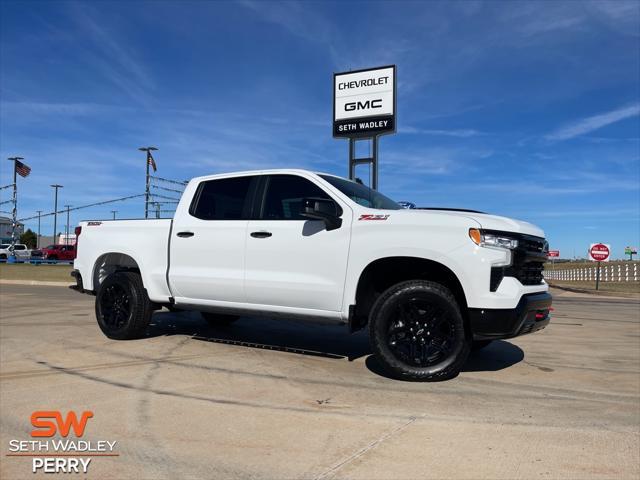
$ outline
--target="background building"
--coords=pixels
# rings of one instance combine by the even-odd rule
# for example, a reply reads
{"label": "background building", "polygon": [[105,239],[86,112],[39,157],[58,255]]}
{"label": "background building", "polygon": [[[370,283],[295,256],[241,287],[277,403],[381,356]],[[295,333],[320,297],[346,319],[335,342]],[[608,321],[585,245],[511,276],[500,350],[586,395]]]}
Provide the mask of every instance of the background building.
{"label": "background building", "polygon": [[[12,219],[8,217],[0,216],[0,241],[3,243],[8,243],[11,241],[12,225]],[[17,236],[21,235],[24,231],[24,225],[18,221]]]}

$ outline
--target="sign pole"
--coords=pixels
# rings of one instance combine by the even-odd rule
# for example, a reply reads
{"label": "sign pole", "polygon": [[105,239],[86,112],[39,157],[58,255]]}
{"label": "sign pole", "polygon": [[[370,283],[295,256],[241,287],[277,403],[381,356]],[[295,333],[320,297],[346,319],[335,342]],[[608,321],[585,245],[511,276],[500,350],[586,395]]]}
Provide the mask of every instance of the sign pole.
{"label": "sign pole", "polygon": [[596,292],[599,288],[600,270],[600,261],[597,261],[597,265],[596,282]]}
{"label": "sign pole", "polygon": [[355,180],[355,170],[356,164],[355,151],[355,147],[356,139],[350,136],[349,141],[349,179],[353,181]]}
{"label": "sign pole", "polygon": [[378,189],[378,137],[377,135],[372,138],[372,153],[371,162],[372,174],[371,187],[374,191]]}

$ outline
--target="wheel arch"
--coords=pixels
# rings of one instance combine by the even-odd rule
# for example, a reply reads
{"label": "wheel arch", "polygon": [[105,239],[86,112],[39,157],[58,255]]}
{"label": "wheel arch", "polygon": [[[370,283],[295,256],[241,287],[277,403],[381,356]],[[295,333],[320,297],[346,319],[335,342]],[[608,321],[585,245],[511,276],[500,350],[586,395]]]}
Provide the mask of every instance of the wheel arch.
{"label": "wheel arch", "polygon": [[[100,286],[106,277],[111,274],[120,271],[128,271],[141,273],[138,262],[130,255],[122,252],[109,252],[98,257],[94,263],[92,274],[92,289],[97,292]],[[144,286],[144,278],[143,281]]]}
{"label": "wheel arch", "polygon": [[391,286],[406,280],[428,280],[440,283],[449,289],[456,299],[467,324],[467,301],[463,286],[459,278],[452,269],[440,262],[420,257],[408,256],[389,256],[375,259],[364,268],[359,276],[355,293],[354,304],[350,307],[349,318],[349,325],[352,332],[363,328],[367,323],[370,310],[378,297]]}

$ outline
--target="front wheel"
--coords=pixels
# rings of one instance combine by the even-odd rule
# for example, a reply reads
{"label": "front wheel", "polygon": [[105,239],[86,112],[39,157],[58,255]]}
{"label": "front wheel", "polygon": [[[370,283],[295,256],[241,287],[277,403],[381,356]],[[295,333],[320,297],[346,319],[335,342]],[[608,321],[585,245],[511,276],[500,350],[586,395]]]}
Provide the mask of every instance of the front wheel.
{"label": "front wheel", "polygon": [[148,297],[139,274],[134,272],[117,272],[108,276],[101,285],[96,296],[95,308],[97,320],[100,328],[108,338],[120,340],[135,339],[144,336],[153,312],[153,304]]}
{"label": "front wheel", "polygon": [[458,375],[469,355],[470,343],[465,332],[464,320],[457,302],[452,294],[446,287],[431,281],[415,280],[400,283],[389,288],[377,299],[370,312],[369,325],[372,348],[385,369],[393,376],[400,379],[420,381],[436,381],[449,379]]}

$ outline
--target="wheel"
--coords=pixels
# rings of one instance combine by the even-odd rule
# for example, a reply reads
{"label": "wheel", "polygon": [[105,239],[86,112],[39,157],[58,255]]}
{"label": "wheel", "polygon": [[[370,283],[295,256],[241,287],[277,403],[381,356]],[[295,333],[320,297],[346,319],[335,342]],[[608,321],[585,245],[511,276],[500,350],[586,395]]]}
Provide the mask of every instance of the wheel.
{"label": "wheel", "polygon": [[221,326],[228,325],[234,322],[240,318],[240,317],[236,315],[220,314],[209,312],[200,312],[202,317],[212,326]]}
{"label": "wheel", "polygon": [[477,351],[483,349],[492,343],[492,340],[475,340],[477,341],[473,341],[471,349],[473,351]]}
{"label": "wheel", "polygon": [[7,260],[7,255],[5,254],[0,254],[0,259],[5,260]]}
{"label": "wheel", "polygon": [[139,274],[134,272],[117,272],[108,276],[101,285],[96,296],[95,308],[97,320],[100,328],[107,337],[120,340],[135,339],[143,336],[149,324],[153,310],[153,304],[148,297]]}
{"label": "wheel", "polygon": [[376,301],[371,310],[369,318],[370,338],[374,352],[385,369],[396,378],[418,381],[438,381],[452,378],[458,375],[469,354],[470,343],[465,332],[464,320],[457,302],[451,292],[442,285],[429,281],[415,280],[399,283],[386,290]]}
{"label": "wheel", "polygon": [[58,259],[56,255],[51,255],[53,256],[47,256],[47,260],[54,260],[54,261]]}

